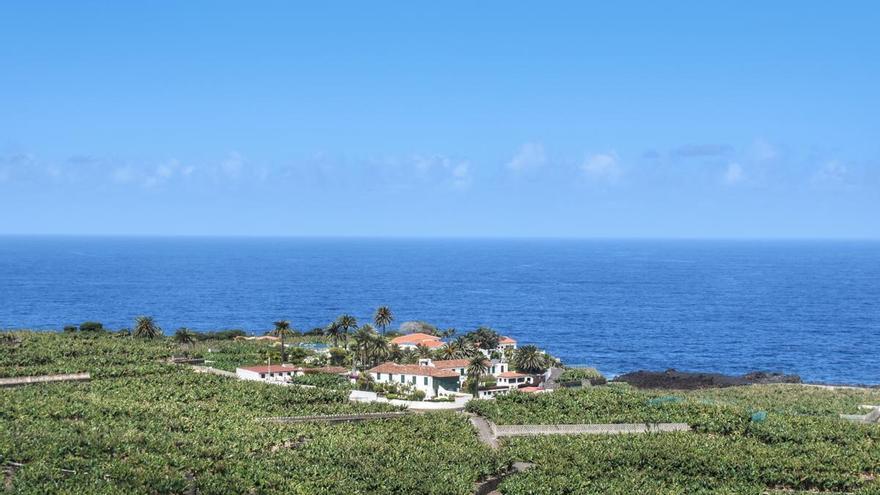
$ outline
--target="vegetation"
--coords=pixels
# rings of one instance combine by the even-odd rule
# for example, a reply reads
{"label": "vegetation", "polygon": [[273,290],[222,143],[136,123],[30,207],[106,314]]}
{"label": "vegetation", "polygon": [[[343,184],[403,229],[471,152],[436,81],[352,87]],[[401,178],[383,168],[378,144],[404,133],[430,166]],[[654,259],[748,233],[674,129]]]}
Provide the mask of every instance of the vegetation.
{"label": "vegetation", "polygon": [[[62,333],[0,332],[0,377],[88,371],[93,375],[91,382],[46,384],[0,389],[0,463],[19,468],[7,470],[3,489],[13,493],[129,493],[462,494],[473,493],[473,482],[514,461],[534,462],[534,469],[507,478],[499,488],[503,494],[726,494],[805,493],[877,495],[880,491],[880,426],[855,424],[837,418],[839,413],[856,413],[858,404],[880,403],[880,390],[832,390],[794,385],[769,385],[683,392],[642,391],[620,384],[540,394],[515,393],[492,400],[472,400],[467,408],[500,424],[604,423],[613,422],[686,422],[694,432],[640,435],[516,437],[504,439],[497,453],[480,444],[466,418],[452,413],[425,413],[396,419],[346,424],[278,424],[259,419],[274,416],[398,410],[389,404],[361,404],[347,401],[348,382],[334,375],[306,375],[293,380],[312,387],[285,387],[196,373],[189,368],[166,363],[181,343],[178,338],[120,338],[115,334]],[[190,343],[193,352],[226,369],[266,360],[266,353],[280,352],[276,344],[254,341],[213,340]],[[372,388],[389,398],[419,399],[412,386],[374,383],[364,378],[357,387]],[[467,373],[475,384],[488,377],[476,365]],[[593,372],[574,368],[569,376],[589,376]],[[351,344],[356,350],[359,337],[355,331]],[[349,360],[355,353],[339,349]]]}
{"label": "vegetation", "polygon": [[587,380],[594,384],[604,384],[607,380],[596,368],[584,367],[582,368],[569,368],[564,370],[560,375],[557,381],[562,383],[571,382],[580,382],[583,380]]}
{"label": "vegetation", "polygon": [[270,416],[397,410],[391,405],[349,403],[346,391],[319,388],[283,387],[192,372],[188,367],[164,363],[177,345],[170,339],[83,338],[79,335],[20,332],[12,335],[18,344],[1,349],[0,372],[3,376],[87,370],[93,374],[92,382],[34,385],[0,390],[0,461],[22,464],[5,481],[6,489],[19,494],[67,493],[334,494],[470,494],[475,480],[499,469],[495,456],[478,442],[465,418],[449,413],[414,415],[392,420],[344,424],[278,424],[258,420]]}
{"label": "vegetation", "polygon": [[162,330],[155,322],[152,316],[138,316],[135,321],[135,326],[133,334],[134,337],[150,339],[156,338],[162,335]]}
{"label": "vegetation", "polygon": [[319,388],[339,390],[350,390],[352,387],[348,378],[334,374],[322,373],[311,373],[294,377],[289,381],[295,384],[312,386]]}
{"label": "vegetation", "polygon": [[751,494],[803,492],[868,494],[880,492],[880,426],[853,424],[837,417],[839,413],[856,413],[858,404],[880,402],[880,391],[852,390],[834,391],[795,385],[752,386],[669,394],[658,391],[638,391],[627,386],[615,385],[574,390],[561,390],[546,394],[512,394],[493,401],[472,400],[467,408],[502,424],[620,423],[625,422],[684,422],[690,424],[696,432],[647,435],[595,436],[591,435],[512,438],[505,440],[502,451],[508,461],[519,460],[536,463],[535,469],[513,476],[501,485],[503,494],[628,494],[635,493],[668,494]]}
{"label": "vegetation", "polygon": [[388,306],[380,306],[376,311],[374,315],[374,324],[382,329],[382,334],[385,334],[387,325],[389,325],[393,322],[394,318],[393,314],[391,310]]}
{"label": "vegetation", "polygon": [[546,371],[550,364],[549,360],[544,352],[534,345],[524,345],[515,351],[513,359],[513,364],[517,371],[533,374],[540,374]]}

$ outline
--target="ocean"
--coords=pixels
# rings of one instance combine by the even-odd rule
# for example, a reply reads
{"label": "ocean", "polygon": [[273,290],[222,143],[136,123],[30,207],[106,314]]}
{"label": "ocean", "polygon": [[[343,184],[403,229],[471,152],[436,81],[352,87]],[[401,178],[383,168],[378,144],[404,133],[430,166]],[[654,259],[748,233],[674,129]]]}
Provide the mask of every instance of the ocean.
{"label": "ocean", "polygon": [[152,315],[168,334],[182,325],[195,330],[240,329],[259,333],[271,328],[274,320],[287,319],[300,331],[324,325],[340,314],[349,313],[366,323],[378,305],[390,305],[398,323],[415,319],[463,332],[485,324],[520,341],[541,346],[567,363],[593,366],[610,375],[641,369],[668,369],[738,373],[764,369],[799,374],[807,381],[880,384],[880,241],[731,241],[438,239],[67,237],[0,237],[0,328],[60,329],[63,325],[96,319],[111,328],[130,327],[136,315]]}

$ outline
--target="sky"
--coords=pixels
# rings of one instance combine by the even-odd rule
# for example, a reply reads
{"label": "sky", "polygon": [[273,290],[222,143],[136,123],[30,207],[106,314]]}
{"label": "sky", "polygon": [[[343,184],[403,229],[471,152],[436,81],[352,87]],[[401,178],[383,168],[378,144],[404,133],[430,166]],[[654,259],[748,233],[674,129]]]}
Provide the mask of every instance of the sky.
{"label": "sky", "polygon": [[375,236],[413,237],[880,238],[880,3],[851,1],[631,2],[158,2],[54,2],[10,0],[0,3],[0,234]]}

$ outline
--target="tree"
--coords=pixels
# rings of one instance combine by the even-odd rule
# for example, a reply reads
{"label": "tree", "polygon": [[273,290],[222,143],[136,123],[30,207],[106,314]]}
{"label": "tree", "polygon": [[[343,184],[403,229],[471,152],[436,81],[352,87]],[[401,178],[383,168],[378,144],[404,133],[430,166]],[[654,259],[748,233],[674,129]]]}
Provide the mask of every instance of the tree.
{"label": "tree", "polygon": [[545,354],[537,347],[533,345],[524,345],[517,350],[514,355],[513,364],[518,371],[535,374],[542,373],[548,368],[548,360]]}
{"label": "tree", "polygon": [[334,321],[329,324],[325,330],[324,333],[332,338],[334,347],[337,347],[339,339],[342,333],[342,330],[337,321]]}
{"label": "tree", "polygon": [[476,356],[471,359],[466,369],[467,379],[470,385],[471,391],[475,398],[478,397],[479,383],[482,377],[488,370],[487,362],[483,356]]}
{"label": "tree", "polygon": [[104,332],[104,328],[102,322],[91,321],[87,321],[80,324],[79,328],[81,332],[90,333],[100,333]]}
{"label": "tree", "polygon": [[454,328],[448,328],[442,331],[441,331],[439,336],[442,338],[449,338],[456,334],[456,329]]}
{"label": "tree", "polygon": [[183,327],[178,329],[175,333],[173,338],[175,342],[179,344],[183,347],[188,347],[192,345],[195,341],[195,334],[187,328]]}
{"label": "tree", "polygon": [[469,334],[470,339],[480,348],[486,350],[492,350],[498,347],[501,336],[497,332],[490,328],[486,327],[480,327]]}
{"label": "tree", "polygon": [[418,344],[416,348],[416,353],[418,358],[422,359],[431,358],[433,354],[430,348],[422,344]]}
{"label": "tree", "polygon": [[336,323],[341,331],[341,333],[344,341],[346,345],[348,341],[348,332],[357,329],[357,322],[356,318],[347,314],[339,316]]}
{"label": "tree", "polygon": [[291,336],[294,334],[290,329],[290,322],[285,320],[274,321],[274,329],[270,332],[272,336],[280,337],[281,351],[280,350],[281,364],[284,364],[286,355],[284,340],[286,336]]}
{"label": "tree", "polygon": [[374,336],[377,335],[373,327],[369,323],[362,326],[353,334],[352,339],[354,341],[355,351],[355,355],[360,365],[364,367],[370,358],[372,349],[374,345]]}
{"label": "tree", "polygon": [[467,338],[463,336],[459,336],[448,343],[441,351],[445,359],[462,359],[471,357],[479,353],[478,352]]}
{"label": "tree", "polygon": [[138,316],[135,320],[135,327],[133,333],[133,337],[152,339],[159,337],[162,333],[162,329],[157,325],[152,316]]}
{"label": "tree", "polygon": [[393,314],[391,310],[388,306],[380,306],[376,311],[374,315],[374,324],[382,329],[382,335],[384,335],[386,330],[386,326],[391,324],[393,322],[394,318]]}

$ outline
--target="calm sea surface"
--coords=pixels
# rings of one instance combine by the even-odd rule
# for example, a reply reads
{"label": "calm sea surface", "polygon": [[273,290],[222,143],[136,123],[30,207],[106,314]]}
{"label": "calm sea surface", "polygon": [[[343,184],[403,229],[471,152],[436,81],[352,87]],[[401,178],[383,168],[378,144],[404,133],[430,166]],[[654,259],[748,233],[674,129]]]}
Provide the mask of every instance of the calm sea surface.
{"label": "calm sea surface", "polygon": [[290,319],[298,330],[321,326],[343,312],[367,321],[377,305],[390,304],[398,321],[422,320],[463,331],[485,324],[524,343],[536,343],[571,364],[590,364],[611,375],[637,369],[708,370],[739,373],[759,369],[797,373],[809,380],[855,383],[880,383],[880,243],[862,242],[440,240],[0,237],[0,328],[58,329],[65,324],[97,319],[112,328],[129,327],[136,314],[152,314],[167,332],[183,326],[199,330],[239,328],[262,333],[277,319]]}

